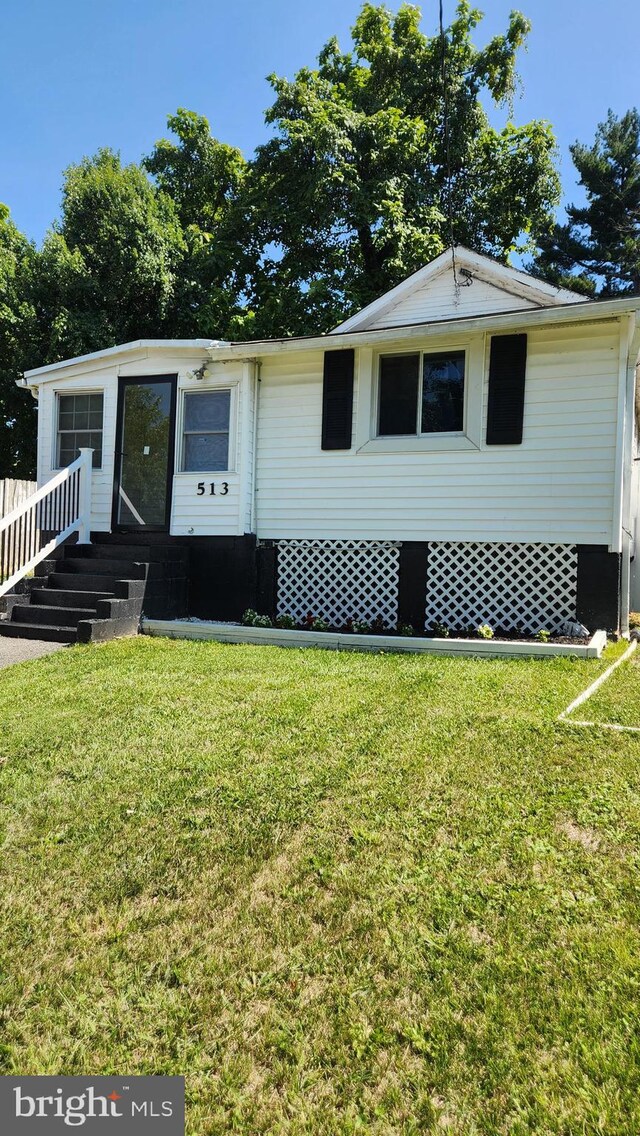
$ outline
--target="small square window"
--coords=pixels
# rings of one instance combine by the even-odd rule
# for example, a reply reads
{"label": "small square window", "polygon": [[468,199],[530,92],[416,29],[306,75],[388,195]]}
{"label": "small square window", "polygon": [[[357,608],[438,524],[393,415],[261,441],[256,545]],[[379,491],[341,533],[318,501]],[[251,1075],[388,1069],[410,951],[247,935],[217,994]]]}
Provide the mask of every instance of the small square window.
{"label": "small square window", "polygon": [[103,417],[104,397],[101,393],[64,395],[58,395],[58,417],[56,463],[58,468],[63,468],[72,463],[79,455],[80,448],[89,447],[93,448],[92,468],[102,468]]}
{"label": "small square window", "polygon": [[229,466],[229,451],[231,390],[216,390],[214,391],[190,392],[184,394],[183,426],[182,470],[192,472],[217,472],[227,470]]}

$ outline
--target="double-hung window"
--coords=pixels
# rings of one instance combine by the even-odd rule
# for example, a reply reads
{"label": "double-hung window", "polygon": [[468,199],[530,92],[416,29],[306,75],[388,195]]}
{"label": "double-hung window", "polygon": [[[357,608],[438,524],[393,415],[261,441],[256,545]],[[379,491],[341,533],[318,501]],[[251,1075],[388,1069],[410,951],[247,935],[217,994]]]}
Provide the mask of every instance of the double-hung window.
{"label": "double-hung window", "polygon": [[415,436],[464,432],[465,351],[459,351],[428,353],[423,352],[384,355],[380,357],[378,404],[378,436]]}
{"label": "double-hung window", "polygon": [[185,393],[183,407],[183,437],[181,470],[191,472],[215,472],[229,470],[230,455],[231,389],[221,390],[198,391]]}
{"label": "double-hung window", "polygon": [[78,456],[81,448],[93,448],[93,468],[102,468],[103,420],[104,397],[102,392],[77,394],[58,394],[58,415],[56,449],[56,466],[61,469],[72,463]]}

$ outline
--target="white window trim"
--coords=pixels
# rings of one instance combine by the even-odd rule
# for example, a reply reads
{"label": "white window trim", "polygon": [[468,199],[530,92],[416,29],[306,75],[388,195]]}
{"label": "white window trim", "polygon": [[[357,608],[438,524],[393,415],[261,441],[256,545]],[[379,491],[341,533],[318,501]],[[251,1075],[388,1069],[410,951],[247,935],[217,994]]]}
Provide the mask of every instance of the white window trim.
{"label": "white window trim", "polygon": [[[431,343],[427,346],[418,345],[411,351],[402,346],[398,349],[392,343],[375,352],[370,348],[361,348],[358,363],[358,398],[356,432],[356,453],[417,453],[480,449],[482,436],[482,416],[485,355],[484,334],[463,339],[449,340],[443,344]],[[462,431],[441,433],[379,436],[378,429],[380,358],[385,355],[415,354],[426,355],[445,354],[449,352],[465,352],[464,426]]]}
{"label": "white window trim", "polygon": [[102,436],[102,459],[100,465],[92,466],[94,474],[100,472],[104,469],[105,449],[105,413],[106,393],[104,388],[88,388],[76,389],[54,388],[54,427],[52,440],[51,473],[58,472],[65,468],[58,464],[60,397],[101,394],[103,399],[102,422],[101,432]]}
{"label": "white window trim", "polygon": [[[176,453],[179,459],[173,475],[179,477],[220,477],[224,475],[232,475],[236,473],[237,439],[237,415],[239,382],[227,381],[218,383],[208,383],[200,388],[191,386],[180,391],[178,411],[176,418]],[[185,449],[184,421],[185,417],[185,396],[192,394],[196,396],[219,391],[230,391],[228,466],[223,470],[187,470],[183,468]]]}

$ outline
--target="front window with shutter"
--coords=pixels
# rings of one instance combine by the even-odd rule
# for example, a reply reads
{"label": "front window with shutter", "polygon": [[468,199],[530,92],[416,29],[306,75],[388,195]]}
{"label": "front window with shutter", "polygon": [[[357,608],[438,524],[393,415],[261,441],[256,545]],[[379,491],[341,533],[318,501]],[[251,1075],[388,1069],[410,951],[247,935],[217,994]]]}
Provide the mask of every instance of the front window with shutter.
{"label": "front window with shutter", "polygon": [[430,353],[419,352],[380,356],[378,399],[378,433],[379,437],[430,435],[437,433],[462,433],[464,426],[465,351]]}

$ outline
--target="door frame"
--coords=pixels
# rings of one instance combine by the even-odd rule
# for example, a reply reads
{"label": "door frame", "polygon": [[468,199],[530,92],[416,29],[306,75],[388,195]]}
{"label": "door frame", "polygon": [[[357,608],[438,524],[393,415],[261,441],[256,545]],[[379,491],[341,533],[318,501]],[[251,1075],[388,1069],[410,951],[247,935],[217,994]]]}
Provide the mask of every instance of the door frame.
{"label": "door frame", "polygon": [[[115,440],[112,505],[111,531],[120,533],[169,532],[172,504],[172,490],[175,465],[177,393],[177,373],[165,374],[143,375],[122,377],[118,375],[118,387]],[[167,461],[166,503],[164,524],[159,525],[124,525],[118,522],[118,511],[122,466],[122,430],[124,422],[124,397],[127,386],[136,385],[148,385],[159,381],[168,382],[170,386],[169,432]]]}

